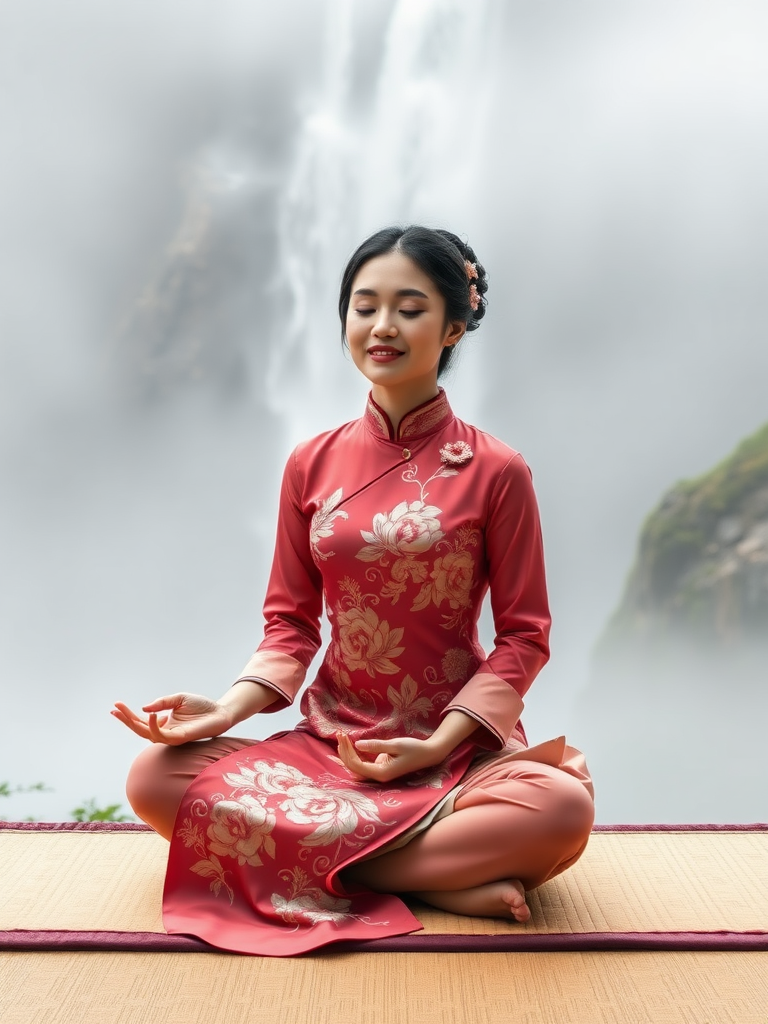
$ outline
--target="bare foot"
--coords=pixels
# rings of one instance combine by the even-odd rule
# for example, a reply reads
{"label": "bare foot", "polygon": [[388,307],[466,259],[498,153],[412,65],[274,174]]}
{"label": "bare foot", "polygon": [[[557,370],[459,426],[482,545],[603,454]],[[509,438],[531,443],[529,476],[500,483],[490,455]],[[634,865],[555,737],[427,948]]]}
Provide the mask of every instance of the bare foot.
{"label": "bare foot", "polygon": [[509,879],[490,883],[467,889],[452,891],[424,891],[411,894],[428,904],[453,913],[469,916],[495,917],[515,920],[522,923],[527,922],[532,915],[525,899],[525,891],[520,881],[516,879]]}

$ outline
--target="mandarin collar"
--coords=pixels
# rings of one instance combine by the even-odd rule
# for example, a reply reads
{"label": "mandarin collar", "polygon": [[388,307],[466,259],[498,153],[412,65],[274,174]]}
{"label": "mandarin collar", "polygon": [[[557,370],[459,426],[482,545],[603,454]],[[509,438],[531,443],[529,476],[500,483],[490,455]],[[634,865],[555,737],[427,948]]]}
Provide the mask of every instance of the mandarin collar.
{"label": "mandarin collar", "polygon": [[395,432],[387,413],[380,408],[369,393],[364,419],[366,425],[371,433],[386,440],[394,441],[413,440],[437,432],[448,424],[455,417],[444,390],[440,387],[438,395],[406,413]]}

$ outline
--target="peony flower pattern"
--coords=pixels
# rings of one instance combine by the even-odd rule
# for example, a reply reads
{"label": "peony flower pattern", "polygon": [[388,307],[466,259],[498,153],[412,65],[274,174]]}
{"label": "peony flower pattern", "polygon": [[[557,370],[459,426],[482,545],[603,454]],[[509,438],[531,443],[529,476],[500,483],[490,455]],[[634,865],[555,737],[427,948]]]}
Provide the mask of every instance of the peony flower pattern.
{"label": "peony flower pattern", "polygon": [[314,831],[300,840],[303,846],[329,846],[342,837],[354,833],[361,821],[382,825],[375,802],[365,794],[351,789],[330,789],[313,784],[308,786],[294,786],[286,794],[286,799],[279,805],[289,821],[299,824],[316,824]]}
{"label": "peony flower pattern", "polygon": [[294,767],[278,761],[273,763],[261,760],[255,760],[250,764],[238,763],[238,773],[225,773],[222,780],[236,792],[240,791],[257,793],[263,801],[268,795],[282,795],[293,786],[300,785],[313,784],[313,780]]}
{"label": "peony flower pattern", "polygon": [[383,825],[375,801],[364,793],[346,787],[342,788],[331,784],[323,785],[283,762],[254,761],[252,767],[241,765],[239,774],[229,773],[223,777],[227,783],[237,789],[250,788],[264,795],[280,795],[286,797],[277,805],[288,820],[298,825],[315,825],[314,829],[298,841],[305,847],[328,846],[355,832],[361,822]]}
{"label": "peony flower pattern", "polygon": [[398,673],[398,667],[393,661],[404,652],[404,647],[400,646],[404,632],[404,627],[391,628],[387,620],[381,620],[371,604],[379,599],[374,595],[363,595],[358,582],[346,576],[339,584],[339,588],[345,596],[341,605],[334,609],[337,635],[338,658],[349,671],[364,671],[372,678],[378,674],[391,675]]}
{"label": "peony flower pattern", "polygon": [[273,859],[275,855],[275,842],[271,835],[276,822],[275,814],[251,795],[247,794],[236,800],[220,800],[213,804],[210,814],[211,824],[207,830],[210,851],[221,856],[232,856],[242,865],[260,866],[263,862],[260,854],[261,850]]}
{"label": "peony flower pattern", "polygon": [[470,603],[470,595],[473,584],[473,560],[470,552],[463,550],[453,552],[449,552],[435,561],[434,569],[430,574],[431,583],[425,585],[411,610],[419,610],[432,601],[438,606],[446,600],[452,609],[467,608]]}
{"label": "peony flower pattern", "polygon": [[459,473],[455,467],[466,463],[474,456],[470,446],[461,440],[444,445],[440,450],[441,464],[424,483],[420,482],[418,465],[412,464],[402,472],[403,482],[419,486],[419,499],[399,502],[389,513],[378,512],[373,516],[372,531],[360,530],[361,537],[367,543],[355,555],[361,561],[375,563],[388,570],[388,579],[382,574],[381,597],[389,599],[394,606],[407,590],[410,583],[423,585],[427,578],[429,564],[424,557],[434,548],[439,549],[446,538],[438,517],[442,514],[441,508],[427,502],[429,484],[438,478],[455,476]]}
{"label": "peony flower pattern", "polygon": [[392,630],[387,622],[379,619],[373,608],[353,607],[338,613],[339,645],[341,656],[350,670],[362,670],[372,677],[378,674],[395,674],[398,670],[392,659],[403,653],[404,647],[398,646],[405,630],[401,627]]}
{"label": "peony flower pattern", "polygon": [[433,604],[440,607],[446,604],[450,610],[443,617],[443,628],[465,631],[467,615],[472,604],[472,591],[475,586],[475,559],[469,549],[479,544],[481,535],[478,527],[474,524],[465,524],[457,530],[452,544],[445,543],[440,547],[448,549],[436,559],[428,578],[422,586],[411,607],[411,611],[419,611]]}
{"label": "peony flower pattern", "polygon": [[360,531],[363,538],[367,543],[357,554],[357,558],[364,561],[377,561],[389,554],[404,556],[420,554],[425,552],[444,536],[437,517],[441,514],[441,509],[419,500],[410,502],[402,501],[388,514],[378,513],[373,517],[372,532]]}

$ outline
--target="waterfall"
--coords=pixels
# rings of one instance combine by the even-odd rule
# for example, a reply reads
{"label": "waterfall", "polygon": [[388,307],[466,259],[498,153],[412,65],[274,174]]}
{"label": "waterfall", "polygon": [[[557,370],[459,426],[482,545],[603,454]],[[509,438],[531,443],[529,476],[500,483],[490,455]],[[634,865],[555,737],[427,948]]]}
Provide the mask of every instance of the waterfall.
{"label": "waterfall", "polygon": [[[358,243],[375,229],[393,223],[420,222],[450,228],[460,234],[471,232],[485,95],[493,76],[480,74],[491,20],[485,1],[469,5],[450,0],[397,0],[383,26],[377,66],[360,58],[366,23],[354,0],[339,0],[327,9],[323,82],[318,94],[306,107],[295,147],[295,157],[278,205],[278,250],[274,282],[275,294],[286,295],[291,317],[273,342],[268,380],[269,401],[276,412],[285,414],[290,443],[359,415],[367,386],[350,362],[339,353],[337,303],[338,285],[345,262]],[[476,375],[467,358],[450,393],[462,392],[464,416],[481,400]]]}

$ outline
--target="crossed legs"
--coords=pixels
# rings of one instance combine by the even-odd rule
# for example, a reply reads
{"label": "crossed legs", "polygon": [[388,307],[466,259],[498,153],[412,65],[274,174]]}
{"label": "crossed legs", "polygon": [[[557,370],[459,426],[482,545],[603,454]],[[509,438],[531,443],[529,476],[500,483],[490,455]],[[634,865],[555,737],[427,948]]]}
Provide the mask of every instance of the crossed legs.
{"label": "crossed legs", "polygon": [[518,761],[500,767],[499,776],[476,787],[470,782],[457,794],[453,813],[437,821],[402,848],[350,867],[342,876],[376,891],[410,893],[430,904],[452,912],[476,916],[499,916],[524,921],[531,916],[523,894],[565,870],[578,859],[587,844],[595,812],[592,797],[582,782],[558,768],[534,762]]}
{"label": "crossed legs", "polygon": [[[485,772],[482,783],[473,784],[472,779],[458,792],[452,813],[439,820],[401,848],[354,865],[342,871],[342,880],[381,892],[413,894],[425,902],[452,912],[476,916],[499,916],[524,921],[530,916],[523,894],[565,870],[578,859],[586,846],[594,816],[593,799],[582,781],[564,770],[536,762],[520,760],[503,764],[490,780]],[[167,839],[171,838],[178,808],[189,784],[203,769],[228,754],[253,745],[253,740],[224,737],[174,748],[159,744],[145,748],[133,764],[125,789],[135,813]]]}

